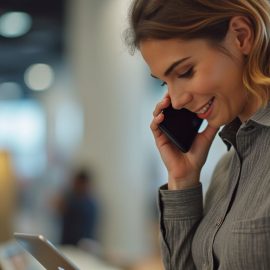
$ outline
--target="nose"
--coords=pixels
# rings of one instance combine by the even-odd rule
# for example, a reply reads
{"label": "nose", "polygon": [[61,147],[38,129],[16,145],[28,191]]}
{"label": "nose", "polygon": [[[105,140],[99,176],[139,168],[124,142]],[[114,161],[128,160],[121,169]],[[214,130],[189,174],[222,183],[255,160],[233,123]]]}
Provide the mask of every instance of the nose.
{"label": "nose", "polygon": [[169,93],[170,95],[172,106],[175,109],[187,108],[188,104],[192,101],[193,98],[191,93],[185,92],[184,93],[172,94]]}

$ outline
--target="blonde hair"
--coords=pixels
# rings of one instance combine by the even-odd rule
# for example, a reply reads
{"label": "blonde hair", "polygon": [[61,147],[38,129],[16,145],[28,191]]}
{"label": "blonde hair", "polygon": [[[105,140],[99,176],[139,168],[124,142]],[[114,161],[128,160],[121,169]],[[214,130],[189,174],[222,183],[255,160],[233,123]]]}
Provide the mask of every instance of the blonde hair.
{"label": "blonde hair", "polygon": [[229,25],[230,19],[235,16],[245,16],[251,23],[253,30],[254,42],[250,53],[247,57],[243,74],[243,83],[246,90],[256,97],[260,103],[264,106],[268,103],[270,96],[270,46],[269,42],[270,34],[270,3],[266,0],[134,0],[131,6],[129,15],[130,23],[130,28],[126,30],[125,35],[126,42],[133,53],[139,47],[139,43],[146,39],[169,39],[173,38],[188,39],[206,39],[213,45],[219,48],[226,35]]}

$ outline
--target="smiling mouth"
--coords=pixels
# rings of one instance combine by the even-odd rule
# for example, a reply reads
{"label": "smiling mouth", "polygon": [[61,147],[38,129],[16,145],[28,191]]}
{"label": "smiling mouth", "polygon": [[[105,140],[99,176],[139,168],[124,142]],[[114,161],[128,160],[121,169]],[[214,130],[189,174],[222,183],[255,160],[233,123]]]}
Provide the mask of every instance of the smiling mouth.
{"label": "smiling mouth", "polygon": [[200,110],[195,112],[197,114],[204,114],[208,111],[211,106],[211,105],[213,102],[215,98],[216,97],[214,97],[210,99]]}

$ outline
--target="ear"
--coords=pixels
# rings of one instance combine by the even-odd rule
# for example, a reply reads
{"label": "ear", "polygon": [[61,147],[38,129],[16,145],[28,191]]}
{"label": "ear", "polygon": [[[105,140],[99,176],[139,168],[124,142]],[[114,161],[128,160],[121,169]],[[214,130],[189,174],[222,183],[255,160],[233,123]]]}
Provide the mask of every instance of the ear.
{"label": "ear", "polygon": [[231,33],[236,46],[238,47],[236,48],[245,55],[247,55],[250,53],[253,43],[253,29],[250,21],[247,17],[243,16],[234,16],[230,21],[229,27],[228,31]]}

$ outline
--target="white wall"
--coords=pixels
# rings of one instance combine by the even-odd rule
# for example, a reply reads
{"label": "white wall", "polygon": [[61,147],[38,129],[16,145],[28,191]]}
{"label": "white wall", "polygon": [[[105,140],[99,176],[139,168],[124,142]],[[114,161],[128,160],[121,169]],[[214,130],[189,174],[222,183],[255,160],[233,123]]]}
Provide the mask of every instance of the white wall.
{"label": "white wall", "polygon": [[149,233],[147,229],[147,180],[145,164],[145,151],[142,146],[140,105],[145,87],[139,78],[143,71],[141,59],[137,57],[131,57],[124,46],[121,35],[123,30],[129,1],[76,0],[70,2],[68,13],[68,27],[67,36],[68,51],[73,69],[72,71],[75,81],[75,89],[79,95],[85,114],[85,136],[76,158],[95,167],[98,175],[98,185],[100,196],[103,202],[103,214],[102,241],[106,249],[121,256],[123,260],[131,261],[144,256],[149,250]]}

